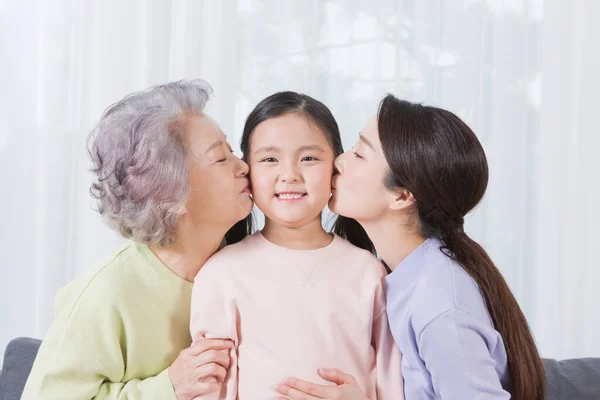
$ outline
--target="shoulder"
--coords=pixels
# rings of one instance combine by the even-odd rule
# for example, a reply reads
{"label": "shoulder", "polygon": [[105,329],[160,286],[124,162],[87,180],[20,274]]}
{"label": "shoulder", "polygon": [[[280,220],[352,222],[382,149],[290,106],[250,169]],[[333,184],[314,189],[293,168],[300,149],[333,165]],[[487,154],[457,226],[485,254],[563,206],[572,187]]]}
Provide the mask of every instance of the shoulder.
{"label": "shoulder", "polygon": [[201,277],[204,279],[219,278],[227,276],[248,263],[250,258],[256,252],[255,239],[254,235],[245,238],[241,241],[235,244],[227,245],[210,257],[196,276],[196,280]]}
{"label": "shoulder", "polygon": [[386,308],[385,299],[385,291],[384,278],[387,274],[385,268],[378,258],[368,251],[357,247],[340,237],[335,237],[338,241],[336,251],[331,254],[333,264],[337,271],[335,275],[340,284],[349,288],[366,303],[372,304],[375,319],[382,315]]}
{"label": "shoulder", "polygon": [[138,257],[132,243],[128,243],[110,257],[105,260],[100,262],[64,287],[61,292],[75,298],[87,296],[91,296],[95,294],[104,293],[106,298],[110,294],[120,291],[123,287],[128,285],[131,277],[139,273],[139,268],[135,268],[144,262]]}
{"label": "shoulder", "polygon": [[336,235],[335,234],[336,246],[335,250],[332,254],[332,257],[335,262],[344,264],[345,273],[356,273],[361,275],[368,279],[372,280],[378,284],[382,284],[382,280],[387,274],[385,268],[379,259],[370,252],[354,245],[348,241]]}
{"label": "shoulder", "polygon": [[68,324],[78,324],[83,317],[86,321],[101,320],[103,318],[90,318],[91,315],[97,316],[101,315],[105,318],[110,315],[116,315],[127,297],[126,295],[133,285],[137,285],[137,276],[141,270],[135,267],[143,262],[137,255],[131,244],[129,243],[124,246],[111,257],[92,268],[59,290],[55,299],[55,313],[57,318],[61,318]]}
{"label": "shoulder", "polygon": [[439,317],[446,314],[446,318],[455,315],[465,316],[469,315],[479,320],[484,324],[490,325],[491,321],[483,295],[478,285],[461,265],[440,251],[438,255],[431,258],[423,274],[419,276],[415,289],[411,307],[415,316],[416,330],[421,330]]}

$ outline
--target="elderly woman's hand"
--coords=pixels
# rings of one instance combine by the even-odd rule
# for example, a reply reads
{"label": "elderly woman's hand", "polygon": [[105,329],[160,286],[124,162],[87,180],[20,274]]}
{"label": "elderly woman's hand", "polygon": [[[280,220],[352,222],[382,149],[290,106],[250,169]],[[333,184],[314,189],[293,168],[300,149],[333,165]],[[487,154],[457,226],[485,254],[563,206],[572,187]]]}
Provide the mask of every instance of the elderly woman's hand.
{"label": "elderly woman's hand", "polygon": [[181,351],[178,357],[168,369],[168,373],[176,395],[179,400],[187,400],[205,394],[219,391],[230,363],[229,351],[233,346],[233,342],[228,340],[214,339],[200,339],[191,346]]}
{"label": "elderly woman's hand", "polygon": [[[276,391],[284,395],[293,400],[316,400],[321,399],[334,400],[368,400],[353,376],[344,373],[336,369],[319,369],[319,375],[326,380],[335,383],[335,386],[329,385],[321,385],[312,383],[295,378],[288,378],[281,384],[277,385]],[[277,400],[287,400],[283,397],[277,397]]]}

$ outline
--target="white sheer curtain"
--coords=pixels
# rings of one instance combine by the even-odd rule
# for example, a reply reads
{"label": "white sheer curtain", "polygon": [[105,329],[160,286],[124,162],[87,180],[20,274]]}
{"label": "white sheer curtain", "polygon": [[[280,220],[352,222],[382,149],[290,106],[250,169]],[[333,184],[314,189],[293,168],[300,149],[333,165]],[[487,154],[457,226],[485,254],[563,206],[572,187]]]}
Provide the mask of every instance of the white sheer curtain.
{"label": "white sheer curtain", "polygon": [[464,118],[481,138],[490,160],[491,180],[485,200],[467,221],[467,230],[484,245],[506,277],[530,321],[543,356],[561,358],[600,355],[600,319],[599,264],[594,253],[600,219],[592,201],[600,196],[599,133],[594,117],[595,96],[600,90],[600,56],[596,42],[600,29],[593,17],[600,14],[600,3],[593,0],[566,2],[559,0],[431,0],[359,1],[157,0],[151,1],[17,0],[0,2],[0,202],[0,349],[15,336],[43,337],[53,317],[52,304],[57,290],[113,250],[122,240],[103,225],[92,209],[85,144],[86,135],[105,107],[132,91],[169,80],[202,77],[211,83],[217,93],[210,110],[236,147],[245,116],[260,99],[278,90],[297,90],[312,95],[330,106],[342,129],[345,146],[350,146],[386,91],[408,99],[446,107]]}

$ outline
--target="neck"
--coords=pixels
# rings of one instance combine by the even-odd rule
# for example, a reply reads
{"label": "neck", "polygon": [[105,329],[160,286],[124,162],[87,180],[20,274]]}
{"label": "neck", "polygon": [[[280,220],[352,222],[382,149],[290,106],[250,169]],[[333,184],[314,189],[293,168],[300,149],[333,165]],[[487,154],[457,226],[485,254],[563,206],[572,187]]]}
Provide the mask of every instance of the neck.
{"label": "neck", "polygon": [[424,242],[427,239],[419,233],[417,229],[412,228],[405,218],[397,217],[391,217],[372,222],[361,223],[366,232],[373,243],[378,254],[389,267],[393,271],[401,262]]}
{"label": "neck", "polygon": [[175,243],[167,247],[153,246],[151,248],[155,255],[174,273],[186,281],[193,282],[195,277],[202,267],[211,256],[218,251],[226,231],[221,227],[208,227],[192,229],[192,227],[188,227],[182,222],[178,228],[176,235],[177,239]]}
{"label": "neck", "polygon": [[316,219],[309,223],[301,226],[284,226],[265,217],[265,226],[262,231],[262,235],[268,240],[273,243],[286,248],[300,250],[311,250],[321,248],[327,246],[332,240],[332,235],[326,232],[323,228],[321,222],[321,214]]}

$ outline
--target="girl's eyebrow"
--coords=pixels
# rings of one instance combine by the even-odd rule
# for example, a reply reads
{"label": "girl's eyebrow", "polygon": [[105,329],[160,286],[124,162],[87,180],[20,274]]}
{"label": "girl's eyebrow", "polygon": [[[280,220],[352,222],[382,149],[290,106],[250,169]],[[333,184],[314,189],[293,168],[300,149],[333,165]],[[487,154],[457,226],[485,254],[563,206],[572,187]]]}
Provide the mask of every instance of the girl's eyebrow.
{"label": "girl's eyebrow", "polygon": [[278,153],[282,151],[277,147],[273,146],[263,146],[259,148],[253,153],[255,154],[267,152],[274,152]]}
{"label": "girl's eyebrow", "polygon": [[303,146],[298,149],[298,152],[308,151],[309,150],[321,152],[325,152],[325,149],[318,145],[305,145],[307,146]]}
{"label": "girl's eyebrow", "polygon": [[[254,154],[269,152],[272,153],[280,153],[281,149],[275,146],[262,146],[255,151]],[[312,151],[325,152],[324,148],[318,145],[306,145],[301,147],[296,151],[299,152],[308,151]]]}

